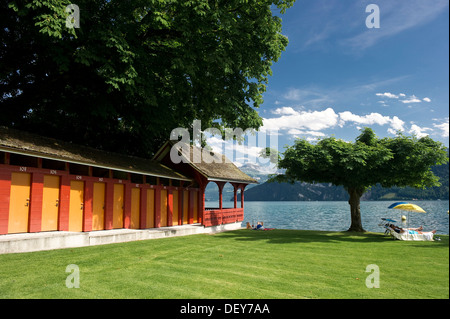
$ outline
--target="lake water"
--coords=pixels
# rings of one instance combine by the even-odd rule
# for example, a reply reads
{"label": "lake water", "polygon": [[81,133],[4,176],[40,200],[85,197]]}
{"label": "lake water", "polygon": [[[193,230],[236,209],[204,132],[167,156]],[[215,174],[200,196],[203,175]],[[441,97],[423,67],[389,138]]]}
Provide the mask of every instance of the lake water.
{"label": "lake water", "polygon": [[[244,216],[243,227],[248,222],[256,224],[257,221],[263,221],[266,228],[312,230],[339,231],[344,231],[348,229],[351,223],[350,216],[350,207],[347,201],[329,202],[303,202],[299,201],[291,202],[262,202],[246,201],[244,204]],[[449,209],[449,200],[445,201],[413,201],[413,203],[423,208],[427,213],[417,213],[411,212],[408,219],[408,212],[386,208],[396,201],[365,201],[361,202],[361,215],[363,228],[368,231],[375,232],[384,232],[384,229],[378,226],[382,218],[390,218],[396,220],[398,226],[418,227],[422,225],[425,231],[436,229],[438,234],[449,234],[449,216],[447,212]],[[218,202],[207,202],[207,207],[219,207]],[[407,216],[407,222],[401,222],[401,215]],[[240,201],[237,206],[240,207]]]}

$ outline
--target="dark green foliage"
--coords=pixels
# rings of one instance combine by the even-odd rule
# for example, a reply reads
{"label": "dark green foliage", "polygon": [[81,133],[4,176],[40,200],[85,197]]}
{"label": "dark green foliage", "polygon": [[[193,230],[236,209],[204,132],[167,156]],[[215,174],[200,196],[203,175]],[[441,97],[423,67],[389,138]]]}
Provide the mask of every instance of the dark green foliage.
{"label": "dark green foliage", "polygon": [[272,11],[277,9],[282,13],[293,4],[293,0],[212,1],[196,0],[76,0],[80,10],[80,28],[67,28],[65,8],[71,1],[65,0],[17,0],[9,2],[2,0],[0,10],[0,101],[1,113],[0,124],[91,146],[135,155],[148,156],[169,138],[171,130],[177,127],[190,128],[194,119],[202,120],[203,127],[224,127],[259,128],[263,121],[255,110],[261,103],[273,62],[277,61],[289,41],[281,33],[281,19]]}

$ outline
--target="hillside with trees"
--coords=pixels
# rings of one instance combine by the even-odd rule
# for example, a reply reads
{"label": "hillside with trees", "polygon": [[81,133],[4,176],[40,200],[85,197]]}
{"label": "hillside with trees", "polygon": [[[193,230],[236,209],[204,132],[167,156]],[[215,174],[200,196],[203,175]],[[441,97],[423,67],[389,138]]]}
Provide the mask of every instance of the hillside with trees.
{"label": "hillside with trees", "polygon": [[[249,189],[245,191],[245,200],[248,201],[347,201],[349,198],[348,194],[342,186],[335,186],[331,184],[322,183],[318,184],[312,184],[301,182],[289,183],[266,182]],[[374,186],[363,195],[362,200],[449,200],[449,163],[432,167],[433,174],[437,175],[442,186],[423,189],[417,189],[410,187],[406,187],[402,188],[398,187],[384,188],[379,185]]]}

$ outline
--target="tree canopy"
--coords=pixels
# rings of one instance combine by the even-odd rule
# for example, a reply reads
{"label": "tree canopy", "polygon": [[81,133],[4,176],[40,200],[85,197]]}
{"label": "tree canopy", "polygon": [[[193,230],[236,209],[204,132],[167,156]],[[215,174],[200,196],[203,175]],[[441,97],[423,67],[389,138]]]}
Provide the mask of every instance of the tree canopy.
{"label": "tree canopy", "polygon": [[337,186],[343,186],[348,192],[350,196],[351,224],[349,230],[356,231],[363,231],[360,213],[360,199],[364,192],[372,186],[379,184],[383,187],[403,187],[408,186],[420,188],[439,186],[439,179],[432,173],[431,166],[440,165],[448,162],[447,150],[442,143],[432,140],[429,136],[418,139],[414,136],[406,136],[400,133],[394,138],[387,138],[379,139],[371,128],[364,128],[354,142],[349,142],[333,137],[325,138],[314,144],[302,139],[296,140],[293,146],[287,147],[278,163],[278,167],[286,169],[284,174],[275,176],[271,180],[292,182],[299,181],[313,183],[331,183]]}
{"label": "tree canopy", "polygon": [[194,119],[201,120],[204,127],[259,128],[263,122],[255,109],[261,104],[273,63],[277,61],[289,42],[281,33],[281,15],[293,4],[294,0],[81,0],[75,2],[80,10],[80,28],[66,28],[66,6],[70,4],[70,0],[21,0],[7,1],[1,0],[0,17],[0,103],[1,111],[0,124],[30,131],[96,147],[135,155],[148,156],[169,137],[171,130],[177,127],[190,128]]}

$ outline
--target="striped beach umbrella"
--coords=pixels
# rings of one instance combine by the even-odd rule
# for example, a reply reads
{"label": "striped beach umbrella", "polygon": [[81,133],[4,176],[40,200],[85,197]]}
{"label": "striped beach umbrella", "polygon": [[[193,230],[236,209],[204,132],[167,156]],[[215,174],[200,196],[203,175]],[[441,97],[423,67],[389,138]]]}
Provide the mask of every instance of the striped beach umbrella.
{"label": "striped beach umbrella", "polygon": [[425,213],[427,212],[420,207],[420,206],[406,202],[398,202],[393,204],[388,207],[390,209],[398,209],[410,212]]}
{"label": "striped beach umbrella", "polygon": [[409,213],[411,212],[422,213],[426,213],[426,211],[419,206],[417,205],[406,202],[398,202],[394,203],[387,208],[391,209],[394,209],[403,210],[408,212],[407,225],[408,228],[409,226]]}

